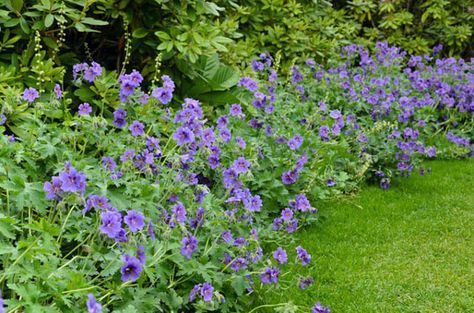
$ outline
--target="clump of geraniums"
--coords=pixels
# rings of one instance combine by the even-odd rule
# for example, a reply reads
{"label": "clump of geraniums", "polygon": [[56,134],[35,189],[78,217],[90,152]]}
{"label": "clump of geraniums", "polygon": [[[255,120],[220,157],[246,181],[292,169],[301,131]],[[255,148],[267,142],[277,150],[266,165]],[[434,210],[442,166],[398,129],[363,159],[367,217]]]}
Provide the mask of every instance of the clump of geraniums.
{"label": "clump of geraniums", "polygon": [[[241,96],[244,108],[239,114],[252,117],[250,124],[261,137],[267,137],[267,145],[262,145],[262,154],[282,156],[276,167],[273,159],[274,172],[273,179],[280,175],[282,184],[289,190],[306,184],[312,195],[324,196],[329,191],[335,192],[344,191],[365,176],[369,179],[378,180],[382,188],[387,189],[393,176],[408,176],[418,167],[423,158],[434,158],[437,153],[446,154],[444,138],[437,135],[446,131],[446,138],[456,144],[461,155],[471,153],[474,109],[472,102],[474,91],[472,80],[474,68],[472,64],[452,58],[440,59],[430,56],[409,56],[397,47],[390,47],[385,43],[378,43],[376,55],[371,55],[360,46],[353,45],[345,47],[342,52],[343,61],[326,70],[309,58],[304,64],[293,66],[288,78],[279,81],[272,66],[273,59],[267,54],[262,54],[257,62],[260,66],[253,66],[253,77],[243,77],[239,83],[243,90]],[[281,147],[275,149],[271,142],[275,142]],[[311,175],[307,174],[304,168],[311,169]],[[293,159],[294,164],[288,163],[288,158]],[[455,134],[464,132],[464,137]]]}
{"label": "clump of geraniums", "polygon": [[[35,130],[18,137],[16,142],[2,145],[5,155],[21,157],[23,149],[28,147],[28,156],[36,156],[13,168],[17,176],[24,175],[25,193],[13,192],[9,194],[11,217],[19,220],[11,231],[11,242],[29,242],[26,258],[6,264],[4,279],[7,283],[3,295],[9,309],[28,310],[34,306],[45,307],[53,303],[59,311],[112,312],[193,311],[247,312],[253,298],[249,294],[266,290],[279,290],[281,284],[301,285],[300,279],[280,281],[290,263],[298,267],[311,265],[311,254],[301,247],[289,250],[291,236],[306,219],[313,218],[315,212],[302,190],[288,194],[283,206],[286,230],[273,228],[274,204],[282,201],[260,193],[271,169],[265,164],[273,157],[266,154],[265,140],[252,136],[259,122],[244,114],[240,105],[234,104],[215,121],[207,121],[200,102],[189,98],[179,101],[173,97],[175,86],[170,77],[163,76],[161,86],[151,88],[150,93],[142,89],[143,78],[137,70],[117,76],[94,63],[76,65],[73,70],[74,82],[78,88],[79,101],[67,101],[73,92],[68,91],[57,97],[57,89],[49,91],[60,101],[65,101],[60,120],[47,110],[54,110],[41,102],[49,97],[26,89],[23,101],[39,104],[34,109],[35,119],[24,127]],[[295,168],[301,172],[307,157],[300,149],[303,138],[295,135],[287,149],[299,155]],[[26,300],[16,285],[20,283],[41,295],[38,302]],[[27,274],[19,269],[32,262],[44,270]],[[306,280],[304,285],[309,289],[312,281]],[[276,242],[280,245],[278,249],[269,248]],[[239,131],[235,130],[238,123],[243,123]]]}

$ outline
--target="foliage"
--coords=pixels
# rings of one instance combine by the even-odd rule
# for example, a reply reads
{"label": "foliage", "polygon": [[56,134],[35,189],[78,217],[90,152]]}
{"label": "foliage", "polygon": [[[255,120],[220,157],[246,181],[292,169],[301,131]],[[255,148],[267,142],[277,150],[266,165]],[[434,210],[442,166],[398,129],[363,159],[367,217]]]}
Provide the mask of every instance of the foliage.
{"label": "foliage", "polygon": [[[0,84],[2,105],[0,111],[0,202],[5,209],[0,217],[1,257],[3,270],[0,280],[2,295],[9,309],[30,312],[75,312],[83,310],[87,300],[88,311],[140,312],[193,311],[246,312],[255,305],[253,294],[280,293],[290,284],[312,285],[313,278],[292,275],[295,267],[312,266],[310,253],[302,248],[287,249],[293,241],[291,235],[304,225],[317,220],[316,209],[310,204],[333,195],[353,191],[365,179],[378,179],[382,188],[387,189],[393,176],[410,174],[424,157],[434,157],[437,151],[443,155],[455,144],[458,148],[453,156],[467,157],[473,150],[473,64],[460,59],[410,56],[398,48],[378,42],[374,56],[356,44],[346,47],[339,62],[326,69],[311,59],[300,65],[291,67],[287,78],[274,69],[282,67],[266,52],[251,62],[252,77],[239,77],[214,54],[197,56],[192,69],[186,68],[186,57],[177,56],[175,65],[187,71],[178,94],[175,82],[167,75],[147,81],[139,71],[108,71],[96,62],[74,64],[71,75],[58,68],[41,46],[41,36],[37,34],[17,62],[3,68]],[[221,106],[217,108],[204,107],[196,99],[179,97],[186,92],[211,98],[219,92]],[[307,306],[267,304],[282,311],[309,310]],[[26,86],[17,80],[17,75],[24,75]],[[64,84],[64,76],[73,77],[70,84]],[[311,310],[325,312],[319,303]]]}
{"label": "foliage", "polygon": [[373,0],[355,0],[351,1],[341,1],[349,16],[358,21],[362,27],[362,31],[359,35],[363,42],[382,40],[387,40],[390,44],[399,46],[410,53],[423,54],[429,53],[432,47],[441,43],[446,47],[447,54],[451,56],[462,54],[469,56],[473,53],[472,41],[473,37],[473,15],[474,5],[473,1],[453,0],[432,0],[420,1],[398,0],[379,1]]}
{"label": "foliage", "polygon": [[[233,135],[226,126],[241,122],[237,116],[219,119],[217,123],[206,121],[198,101],[186,98],[180,109],[165,106],[172,101],[175,83],[163,75],[163,84],[147,94],[141,88],[143,76],[137,71],[119,76],[113,71],[109,72],[96,63],[81,63],[73,67],[74,90],[63,90],[57,85],[40,93],[31,87],[24,90],[13,86],[2,108],[0,158],[1,203],[5,209],[0,217],[1,255],[3,270],[0,279],[2,295],[9,310],[22,310],[26,312],[76,312],[85,310],[87,300],[88,312],[94,312],[99,305],[104,311],[123,312],[202,311],[245,312],[252,306],[252,292],[280,292],[285,284],[298,282],[286,279],[278,285],[279,277],[285,277],[290,270],[277,269],[279,263],[307,264],[311,257],[305,252],[281,251],[275,257],[273,245],[285,245],[292,240],[289,236],[307,221],[316,220],[310,205],[301,194],[293,206],[285,230],[274,231],[268,217],[275,215],[275,204],[256,194],[251,184],[265,184],[266,168],[259,165],[258,140],[244,135],[247,146],[238,149]],[[294,199],[299,193],[286,193],[286,200]],[[12,108],[22,109],[21,117]]]}
{"label": "foliage", "polygon": [[[290,1],[276,0],[241,1],[221,0],[212,2],[201,0],[180,1],[174,0],[150,0],[128,1],[93,0],[70,1],[48,0],[9,0],[0,5],[0,27],[4,30],[0,45],[0,63],[14,64],[16,78],[22,82],[41,71],[31,72],[38,65],[33,62],[33,55],[40,50],[45,50],[45,59],[51,59],[54,66],[71,66],[79,60],[97,61],[120,72],[133,68],[140,68],[143,75],[153,83],[158,79],[160,70],[173,77],[178,85],[188,86],[194,83],[197,72],[209,73],[202,66],[205,59],[219,55],[224,64],[218,64],[220,72],[229,72],[229,77],[234,75],[231,70],[244,69],[249,58],[263,51],[268,51],[279,60],[278,64],[284,70],[288,70],[295,61],[301,62],[310,57],[323,64],[336,57],[342,46],[356,42],[372,49],[375,41],[385,39],[411,53],[420,54],[429,53],[432,47],[440,43],[445,45],[445,55],[472,55],[472,11],[474,6],[460,0],[429,0],[421,3],[403,0],[389,1],[362,0],[329,2],[325,1],[294,0]],[[203,76],[204,85],[196,94],[188,95],[207,101],[221,95],[220,91],[234,87],[227,78],[221,85],[211,77]],[[211,104],[222,104],[223,101],[215,101]]]}

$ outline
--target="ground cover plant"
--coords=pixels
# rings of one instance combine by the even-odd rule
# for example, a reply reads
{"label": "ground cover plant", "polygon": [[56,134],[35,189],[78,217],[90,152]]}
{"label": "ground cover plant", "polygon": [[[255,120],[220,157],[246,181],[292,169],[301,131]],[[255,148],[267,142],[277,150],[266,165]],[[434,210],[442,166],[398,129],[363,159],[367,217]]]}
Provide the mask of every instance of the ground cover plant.
{"label": "ground cover plant", "polygon": [[295,269],[300,276],[314,275],[315,283],[303,291],[295,286],[273,299],[262,299],[263,303],[292,301],[296,304],[311,301],[315,295],[323,302],[331,305],[331,312],[470,312],[474,306],[472,279],[473,274],[469,267],[473,256],[473,209],[474,159],[461,161],[430,161],[425,165],[432,168],[432,173],[425,176],[415,175],[387,192],[368,185],[358,194],[352,197],[343,197],[325,202],[320,207],[321,222],[298,233],[298,242],[314,252],[314,269]]}
{"label": "ground cover plant", "polygon": [[[235,100],[216,109],[203,106],[198,100],[178,97],[175,83],[167,74],[148,84],[138,70],[119,72],[109,71],[96,62],[78,63],[69,71],[72,81],[66,89],[61,71],[51,80],[31,79],[31,85],[2,85],[0,182],[2,211],[0,221],[2,272],[0,279],[3,300],[9,312],[62,312],[84,310],[91,312],[197,311],[246,312],[260,309],[256,294],[280,294],[290,286],[311,286],[315,280],[312,276],[294,275],[296,268],[313,268],[314,252],[297,245],[291,249],[294,233],[318,219],[316,204],[322,199],[354,191],[365,181],[373,181],[387,190],[395,178],[429,170],[419,165],[424,157],[467,157],[472,154],[474,77],[472,62],[450,58],[431,56],[409,56],[399,48],[381,42],[372,56],[360,46],[352,45],[342,50],[342,61],[324,69],[310,58],[303,64],[293,66],[287,78],[278,72],[279,62],[265,52],[251,63],[253,72],[238,79],[239,88],[231,94]],[[299,311],[328,312],[327,303],[298,304],[267,303],[261,306],[291,312]]]}

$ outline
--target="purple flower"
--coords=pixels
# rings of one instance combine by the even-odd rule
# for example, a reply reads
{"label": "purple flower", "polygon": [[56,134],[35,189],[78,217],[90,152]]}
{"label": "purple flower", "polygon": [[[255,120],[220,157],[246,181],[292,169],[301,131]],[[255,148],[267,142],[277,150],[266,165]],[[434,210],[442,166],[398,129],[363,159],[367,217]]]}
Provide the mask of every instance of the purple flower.
{"label": "purple flower", "polygon": [[124,218],[124,222],[129,226],[130,231],[134,233],[140,230],[145,226],[143,213],[133,210],[129,210]]}
{"label": "purple flower", "polygon": [[121,269],[121,278],[123,282],[131,281],[133,282],[137,280],[140,276],[142,269],[142,263],[136,258],[127,254],[125,254],[122,259],[125,264]]}
{"label": "purple flower", "polygon": [[297,150],[301,145],[303,141],[303,137],[300,135],[298,134],[296,135],[288,141],[288,145],[291,150]]}
{"label": "purple flower", "polygon": [[326,181],[326,185],[329,187],[332,187],[336,185],[336,183],[333,179],[329,179]]}
{"label": "purple flower", "polygon": [[304,277],[300,278],[299,283],[298,285],[300,289],[306,289],[306,288],[314,283],[314,279],[312,277],[302,278]]}
{"label": "purple flower", "polygon": [[329,139],[328,134],[329,136],[329,127],[327,126],[321,126],[319,129],[319,134],[320,138],[324,141],[328,141]]}
{"label": "purple flower", "polygon": [[435,157],[436,155],[436,148],[437,147],[433,146],[427,149],[427,156],[431,158]]}
{"label": "purple flower", "polygon": [[152,222],[151,219],[148,223],[148,234],[150,237],[152,241],[155,241],[156,240],[156,236],[154,227]]}
{"label": "purple flower", "polygon": [[249,197],[244,199],[244,205],[249,211],[254,212],[259,212],[261,208],[262,204],[262,201],[259,195],[255,195],[255,196],[252,197],[252,196]]}
{"label": "purple flower", "polygon": [[245,140],[241,137],[236,137],[236,141],[237,143],[240,147],[240,148],[244,149],[246,148],[246,144]]}
{"label": "purple flower", "polygon": [[215,141],[215,136],[214,132],[212,128],[207,128],[202,131],[201,137],[203,141],[206,146],[211,146],[214,141]]}
{"label": "purple flower", "polygon": [[384,177],[385,175],[386,174],[382,171],[379,170],[374,172],[375,176],[380,177]]}
{"label": "purple flower", "polygon": [[213,296],[214,289],[212,286],[212,285],[207,282],[205,282],[202,287],[201,290],[201,296],[202,296],[204,301],[207,302],[211,301],[211,300]]}
{"label": "purple flower", "polygon": [[177,222],[181,224],[185,222],[187,218],[186,215],[187,214],[185,206],[180,202],[179,202],[173,206],[172,211],[173,215],[174,215]]}
{"label": "purple flower", "polygon": [[122,163],[126,163],[128,160],[133,159],[135,152],[135,150],[133,149],[128,149],[120,156],[120,160]]}
{"label": "purple flower", "polygon": [[182,239],[180,253],[188,259],[191,259],[192,255],[197,249],[197,247],[198,243],[196,238],[190,233],[188,233],[188,235]]}
{"label": "purple flower", "polygon": [[114,116],[114,123],[118,128],[122,128],[126,126],[126,122],[125,117],[127,116],[127,112],[123,109],[121,108],[119,108],[115,110],[113,114]]}
{"label": "purple flower", "polygon": [[132,136],[136,137],[142,135],[144,132],[144,124],[143,124],[140,122],[135,120],[130,126],[130,128],[129,128],[132,134]]}
{"label": "purple flower", "polygon": [[237,104],[232,104],[230,108],[230,115],[238,117],[242,116],[243,114],[241,106]]}
{"label": "purple flower", "polygon": [[88,294],[88,299],[86,303],[87,309],[88,309],[88,313],[101,313],[102,311],[102,305],[97,302],[93,294],[91,293]]}
{"label": "purple flower", "polygon": [[224,241],[228,244],[229,244],[233,241],[232,232],[230,230],[227,230],[223,231],[223,232],[221,236]]}
{"label": "purple flower", "polygon": [[238,237],[238,238],[234,240],[233,245],[237,247],[241,247],[245,245],[248,245],[248,243],[245,239],[244,237]]}
{"label": "purple flower", "polygon": [[283,211],[282,209],[281,216],[284,221],[288,221],[292,219],[294,214],[292,210],[288,208],[285,208]]}
{"label": "purple flower", "polygon": [[297,230],[298,224],[298,219],[294,218],[290,221],[290,223],[286,225],[286,230],[288,233],[292,233]]}
{"label": "purple flower", "polygon": [[84,214],[88,212],[91,208],[94,208],[102,210],[110,209],[111,207],[109,201],[110,200],[103,196],[94,195],[90,195],[86,201],[85,207],[82,212]]}
{"label": "purple flower", "polygon": [[45,182],[43,188],[44,191],[47,192],[46,197],[47,199],[54,200],[60,200],[61,198],[60,196],[62,192],[61,185],[62,187],[62,180],[57,176],[53,176],[51,182]]}
{"label": "purple flower", "polygon": [[231,133],[228,128],[224,127],[221,127],[220,130],[219,135],[223,141],[224,142],[229,142],[231,138]]}
{"label": "purple flower", "polygon": [[243,268],[247,268],[248,267],[246,259],[242,257],[239,257],[235,259],[230,266],[235,272],[237,272],[241,269]]}
{"label": "purple flower", "polygon": [[62,97],[62,93],[61,86],[58,84],[57,83],[54,87],[54,89],[53,89],[55,93],[57,99],[60,99]]}
{"label": "purple flower", "polygon": [[368,139],[366,135],[361,133],[361,135],[360,133],[357,137],[357,140],[362,143],[368,142]]}
{"label": "purple flower", "polygon": [[160,87],[156,88],[152,91],[152,97],[159,100],[162,104],[167,104],[171,101],[173,96],[172,91],[172,90],[166,88]]}
{"label": "purple flower", "polygon": [[307,252],[305,249],[300,246],[299,245],[296,249],[298,258],[299,258],[302,263],[303,267],[304,266],[310,263],[311,259],[311,255],[307,253]]}
{"label": "purple flower", "polygon": [[192,302],[195,300],[195,297],[197,293],[201,290],[202,286],[202,284],[196,284],[190,292],[189,297],[189,301]]}
{"label": "purple flower", "polygon": [[94,81],[96,77],[101,75],[103,70],[101,66],[97,63],[96,62],[92,62],[90,67],[85,68],[84,71],[84,79],[87,81],[91,83]]}
{"label": "purple flower", "polygon": [[274,250],[273,256],[278,262],[278,263],[282,264],[286,263],[288,259],[286,251],[280,247],[279,246],[275,252]]}
{"label": "purple flower", "polygon": [[238,174],[245,173],[249,170],[250,164],[244,157],[240,157],[236,160],[235,160],[232,166],[233,170]]}
{"label": "purple flower", "polygon": [[138,99],[138,102],[143,105],[147,104],[149,100],[149,95],[144,93],[145,94],[140,95]]}
{"label": "purple flower", "polygon": [[211,169],[215,169],[219,167],[220,163],[220,159],[219,156],[214,155],[210,155],[208,159],[208,164]]}
{"label": "purple flower", "polygon": [[292,72],[291,82],[294,84],[295,84],[303,80],[303,75],[299,71],[297,66],[294,66],[291,68]]}
{"label": "purple flower", "polygon": [[321,302],[317,302],[311,309],[311,313],[329,313],[330,311],[329,307],[324,308],[320,303]]}
{"label": "purple flower", "polygon": [[75,168],[69,166],[68,171],[64,171],[59,173],[59,177],[62,182],[61,186],[61,190],[65,192],[78,192],[78,191],[82,194],[84,194],[86,186],[86,178],[85,174],[81,172],[77,172]]}
{"label": "purple flower", "polygon": [[178,145],[182,145],[195,142],[194,141],[194,134],[189,128],[185,127],[179,127],[175,132],[173,135],[173,139],[177,142]]}
{"label": "purple flower", "polygon": [[278,268],[274,267],[272,268],[266,268],[264,272],[265,273],[260,274],[260,277],[261,283],[266,284],[277,283],[279,277],[280,271]]}
{"label": "purple flower", "polygon": [[287,185],[292,184],[296,182],[298,178],[298,174],[297,171],[294,170],[290,170],[285,172],[282,174],[282,180],[283,184]]}
{"label": "purple flower", "polygon": [[238,85],[244,87],[250,91],[250,92],[254,92],[258,89],[258,85],[256,81],[249,77],[243,77],[239,80]]}
{"label": "purple flower", "polygon": [[78,115],[81,116],[87,116],[92,112],[92,108],[89,103],[86,102],[79,105],[78,111]]}
{"label": "purple flower", "polygon": [[115,211],[109,210],[111,211],[106,211],[101,213],[101,220],[102,224],[100,228],[101,233],[105,234],[110,238],[116,238],[119,234],[121,230],[121,224],[122,218],[120,213]]}
{"label": "purple flower", "polygon": [[35,88],[31,87],[24,90],[22,98],[30,103],[35,102],[33,101],[39,97],[39,93],[38,92]]}
{"label": "purple flower", "polygon": [[146,256],[144,248],[144,246],[140,245],[139,245],[136,252],[138,260],[139,260],[142,265],[145,265],[146,261]]}
{"label": "purple flower", "polygon": [[223,128],[227,126],[229,122],[228,118],[224,115],[219,117],[218,117],[217,121],[215,122],[217,122],[217,126],[219,129]]}
{"label": "purple flower", "polygon": [[102,166],[106,168],[107,170],[112,172],[116,169],[117,165],[113,158],[108,156],[104,156],[102,159]]}
{"label": "purple flower", "polygon": [[163,75],[161,78],[163,81],[163,88],[164,88],[171,91],[172,93],[175,89],[175,84],[173,80],[167,75]]}
{"label": "purple flower", "polygon": [[311,205],[309,201],[305,195],[303,194],[299,194],[298,196],[297,194],[295,201],[295,205],[294,207],[298,210],[302,212],[306,212],[306,211],[311,209]]}
{"label": "purple flower", "polygon": [[381,179],[380,183],[380,187],[385,190],[389,189],[390,185],[390,180],[388,178],[384,178],[382,179]]}

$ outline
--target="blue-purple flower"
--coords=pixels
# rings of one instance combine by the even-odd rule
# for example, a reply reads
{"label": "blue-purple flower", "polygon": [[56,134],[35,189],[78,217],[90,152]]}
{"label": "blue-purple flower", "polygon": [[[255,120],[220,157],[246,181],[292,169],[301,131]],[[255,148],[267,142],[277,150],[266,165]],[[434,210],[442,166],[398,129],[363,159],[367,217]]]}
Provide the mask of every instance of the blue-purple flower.
{"label": "blue-purple flower", "polygon": [[311,255],[307,253],[307,251],[303,248],[300,246],[296,247],[297,255],[299,259],[302,263],[303,267],[304,266],[310,263],[311,259]]}
{"label": "blue-purple flower", "polygon": [[197,247],[198,243],[196,238],[190,233],[188,233],[188,235],[182,239],[181,243],[181,247],[180,251],[182,255],[186,257],[187,259],[191,259],[192,258],[192,254],[197,250]]}
{"label": "blue-purple flower", "polygon": [[120,213],[116,211],[112,210],[108,210],[110,211],[105,211],[101,213],[101,220],[102,224],[100,228],[101,233],[105,234],[110,238],[116,238],[119,234],[122,228],[122,217]]}
{"label": "blue-purple flower", "polygon": [[78,115],[81,116],[88,116],[92,112],[92,108],[89,103],[83,103],[79,105],[78,110]]}
{"label": "blue-purple flower", "polygon": [[201,296],[202,296],[204,301],[207,302],[211,301],[213,296],[214,289],[210,283],[206,282],[202,285],[201,292]]}
{"label": "blue-purple flower", "polygon": [[123,282],[131,281],[135,281],[139,278],[142,271],[142,263],[136,257],[126,254],[125,254],[122,259],[125,264],[122,266],[121,271],[121,278]]}
{"label": "blue-purple flower", "polygon": [[[101,313],[102,311],[102,305],[97,302],[93,294],[91,293],[88,294],[88,299],[86,303],[88,313]],[[0,311],[1,313],[1,309]]]}
{"label": "blue-purple flower", "polygon": [[264,272],[261,274],[260,275],[260,279],[262,284],[268,284],[277,283],[279,278],[280,270],[276,267],[272,267],[274,268],[266,268]]}
{"label": "blue-purple flower", "polygon": [[34,102],[39,96],[39,92],[34,88],[32,87],[28,87],[30,88],[25,89],[22,96],[23,100],[27,101],[30,103]]}
{"label": "blue-purple flower", "polygon": [[194,142],[194,134],[189,128],[185,127],[179,127],[175,132],[173,135],[173,138],[179,146],[180,145],[189,144]]}
{"label": "blue-purple flower", "polygon": [[286,251],[281,247],[278,247],[276,251],[274,251],[273,255],[274,259],[278,261],[278,263],[282,264],[286,263],[288,259]]}
{"label": "blue-purple flower", "polygon": [[124,218],[124,222],[128,225],[131,232],[136,232],[140,230],[145,226],[144,217],[143,213],[133,210],[129,210]]}
{"label": "blue-purple flower", "polygon": [[234,162],[232,166],[232,167],[237,174],[240,174],[245,173],[249,170],[250,164],[251,163],[244,158],[242,156],[237,159]]}
{"label": "blue-purple flower", "polygon": [[62,93],[61,86],[58,84],[57,83],[54,87],[54,89],[53,89],[57,99],[60,99],[62,97]]}
{"label": "blue-purple flower", "polygon": [[326,308],[321,305],[320,302],[317,302],[311,309],[311,313],[329,313],[330,311],[329,307],[326,307]]}

